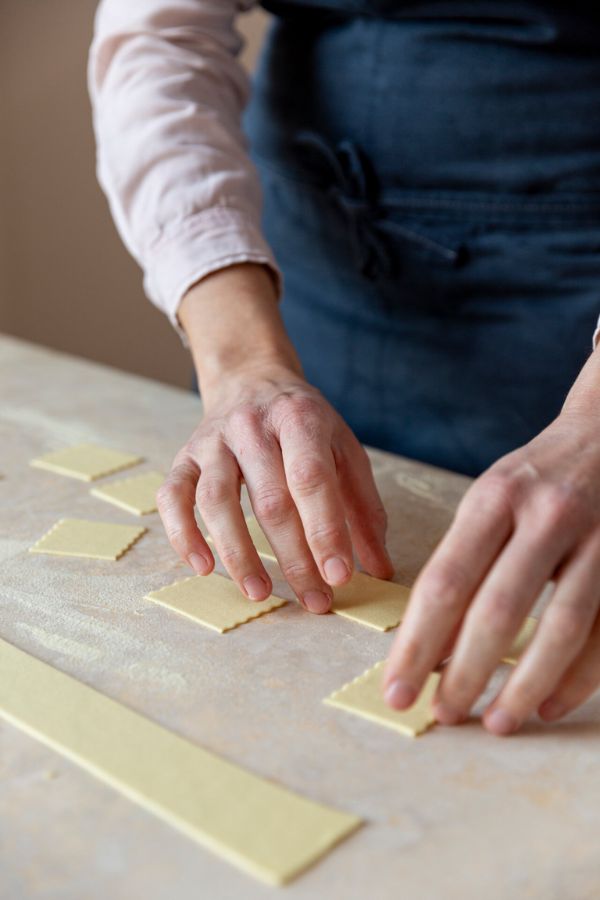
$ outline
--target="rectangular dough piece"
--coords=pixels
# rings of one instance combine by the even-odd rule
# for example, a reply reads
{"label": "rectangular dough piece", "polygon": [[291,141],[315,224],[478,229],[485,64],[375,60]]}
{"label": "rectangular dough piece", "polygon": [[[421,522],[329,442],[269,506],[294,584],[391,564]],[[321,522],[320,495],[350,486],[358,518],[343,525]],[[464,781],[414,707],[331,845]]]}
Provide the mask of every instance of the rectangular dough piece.
{"label": "rectangular dough piece", "polygon": [[508,653],[501,661],[512,665],[516,665],[521,655],[526,648],[533,636],[538,624],[538,619],[535,617],[527,617],[524,622]]}
{"label": "rectangular dough piece", "polygon": [[233,581],[217,573],[213,572],[205,576],[193,576],[177,582],[148,594],[145,599],[158,603],[220,633],[223,633],[286,604],[287,600],[273,596],[262,601],[248,600]]}
{"label": "rectangular dough piece", "polygon": [[397,626],[401,621],[408,604],[410,588],[389,581],[378,579],[361,572],[355,572],[349,584],[333,588],[333,601],[332,612],[380,631],[387,631]]}
{"label": "rectangular dough piece", "polygon": [[144,527],[76,519],[61,519],[35,544],[29,548],[30,552],[66,556],[86,557],[97,559],[117,560],[148,530]]}
{"label": "rectangular dough piece", "polygon": [[437,672],[430,673],[419,696],[407,710],[394,710],[384,702],[382,690],[382,679],[385,660],[381,660],[362,674],[326,698],[323,702],[363,717],[412,737],[417,736],[436,722],[430,705],[441,675]]}
{"label": "rectangular dough piece", "polygon": [[[257,520],[254,516],[247,516],[245,519],[251,539],[259,555],[275,562],[277,562],[274,552]],[[214,544],[212,537],[206,532],[203,533],[208,543]]]}
{"label": "rectangular dough piece", "polygon": [[31,461],[31,466],[86,481],[91,481],[135,465],[141,461],[141,457],[89,443],[73,446],[49,453]]}
{"label": "rectangular dough piece", "polygon": [[146,515],[157,511],[156,493],[164,481],[164,475],[158,472],[151,471],[138,475],[117,480],[89,490],[92,495],[115,505],[121,508],[138,515]]}
{"label": "rectangular dough piece", "polygon": [[32,735],[220,857],[251,875],[278,886],[291,880],[360,826],[361,819],[305,798],[193,744],[0,639],[0,716]]}

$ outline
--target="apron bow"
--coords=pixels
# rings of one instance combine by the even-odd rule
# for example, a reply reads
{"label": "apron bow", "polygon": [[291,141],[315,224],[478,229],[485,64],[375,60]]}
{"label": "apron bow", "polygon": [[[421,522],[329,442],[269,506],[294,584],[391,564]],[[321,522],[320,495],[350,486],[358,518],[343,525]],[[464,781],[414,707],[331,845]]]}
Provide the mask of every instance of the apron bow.
{"label": "apron bow", "polygon": [[322,172],[324,166],[329,176],[325,193],[340,210],[347,220],[357,267],[364,277],[375,278],[381,275],[389,275],[393,270],[393,256],[385,236],[386,230],[401,240],[428,252],[440,260],[455,264],[463,257],[464,245],[448,247],[406,226],[387,218],[377,199],[378,184],[370,162],[363,150],[351,139],[345,138],[333,144],[317,132],[309,129],[303,129],[294,136],[293,143],[297,150],[305,156],[310,167],[315,159]]}

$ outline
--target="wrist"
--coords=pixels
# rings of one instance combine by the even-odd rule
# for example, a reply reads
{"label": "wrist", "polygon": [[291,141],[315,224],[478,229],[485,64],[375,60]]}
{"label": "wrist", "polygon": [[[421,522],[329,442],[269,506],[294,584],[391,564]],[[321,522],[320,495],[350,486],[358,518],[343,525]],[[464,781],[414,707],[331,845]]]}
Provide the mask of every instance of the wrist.
{"label": "wrist", "polygon": [[233,385],[241,386],[266,378],[277,379],[281,377],[303,379],[302,367],[292,343],[284,328],[274,281],[267,266],[259,263],[240,263],[211,272],[190,288],[182,300],[177,314],[189,340],[203,400],[222,395]]}
{"label": "wrist", "polygon": [[199,388],[205,410],[223,405],[252,393],[259,384],[294,383],[300,384],[305,381],[301,368],[295,365],[293,360],[289,360],[284,357],[266,356],[233,365],[213,366],[207,371],[206,367],[197,370]]}

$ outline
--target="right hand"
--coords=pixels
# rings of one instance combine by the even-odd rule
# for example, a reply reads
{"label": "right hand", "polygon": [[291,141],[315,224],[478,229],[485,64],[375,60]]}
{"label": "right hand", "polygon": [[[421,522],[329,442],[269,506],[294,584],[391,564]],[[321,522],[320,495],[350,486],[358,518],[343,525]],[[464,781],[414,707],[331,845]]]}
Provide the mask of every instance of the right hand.
{"label": "right hand", "polygon": [[239,498],[241,485],[245,481],[253,511],[273,548],[283,574],[303,606],[314,613],[326,613],[332,605],[332,586],[347,583],[353,571],[353,545],[364,570],[379,578],[391,578],[394,569],[385,548],[386,514],[376,487],[367,453],[346,423],[318,391],[294,370],[278,364],[257,367],[250,364],[203,392],[204,417],[184,447],[177,453],[169,474],[158,495],[159,512],[174,550],[201,576],[214,569],[214,557],[195,520],[194,509],[196,503],[224,567],[248,598],[261,601],[271,594],[272,582],[249,536]]}

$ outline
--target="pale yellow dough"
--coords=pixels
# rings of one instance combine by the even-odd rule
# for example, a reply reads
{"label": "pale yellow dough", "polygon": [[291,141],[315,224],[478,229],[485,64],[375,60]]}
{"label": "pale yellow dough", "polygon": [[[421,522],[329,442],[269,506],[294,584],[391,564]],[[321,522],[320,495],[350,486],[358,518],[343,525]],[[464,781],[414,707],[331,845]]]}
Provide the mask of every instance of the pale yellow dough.
{"label": "pale yellow dough", "polygon": [[193,744],[0,639],[0,716],[34,736],[202,845],[244,871],[271,884],[281,885],[291,880],[358,827],[362,820],[302,797]]}
{"label": "pale yellow dough", "polygon": [[257,520],[254,516],[248,516],[246,520],[250,536],[259,555],[276,562],[277,560],[274,552],[265,534]]}
{"label": "pale yellow dough", "polygon": [[30,548],[30,552],[56,555],[86,557],[100,559],[117,560],[148,530],[143,527],[75,519],[61,519],[34,545]]}
{"label": "pale yellow dough", "polygon": [[532,638],[538,624],[538,619],[534,617],[527,617],[524,622],[516,638],[506,656],[502,658],[502,662],[515,665]]}
{"label": "pale yellow dough", "polygon": [[324,702],[363,717],[412,737],[416,736],[424,731],[436,721],[430,705],[441,675],[436,672],[430,673],[419,696],[410,708],[400,711],[392,709],[383,700],[382,684],[383,670],[386,660],[381,660],[361,675],[326,698]]}
{"label": "pale yellow dough", "polygon": [[146,515],[157,511],[156,493],[164,481],[164,475],[158,472],[151,471],[139,475],[121,479],[91,489],[90,493],[94,496],[100,498],[137,515]]}
{"label": "pale yellow dough", "polygon": [[333,589],[333,612],[380,631],[386,631],[395,627],[400,623],[408,603],[410,592],[409,588],[392,582],[378,579],[361,572],[356,572],[348,584]]}
{"label": "pale yellow dough", "polygon": [[91,481],[135,465],[141,461],[141,457],[92,444],[82,444],[52,452],[31,461],[32,466],[86,481]]}
{"label": "pale yellow dough", "polygon": [[[257,520],[254,516],[249,516],[245,519],[251,539],[259,555],[273,561],[277,561],[274,552]],[[214,543],[212,537],[206,533],[205,538],[210,543]]]}
{"label": "pale yellow dough", "polygon": [[193,576],[148,594],[146,598],[184,615],[205,626],[219,632],[223,633],[286,604],[287,600],[273,596],[263,601],[254,601],[245,598],[236,583],[214,572],[206,576]]}

